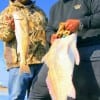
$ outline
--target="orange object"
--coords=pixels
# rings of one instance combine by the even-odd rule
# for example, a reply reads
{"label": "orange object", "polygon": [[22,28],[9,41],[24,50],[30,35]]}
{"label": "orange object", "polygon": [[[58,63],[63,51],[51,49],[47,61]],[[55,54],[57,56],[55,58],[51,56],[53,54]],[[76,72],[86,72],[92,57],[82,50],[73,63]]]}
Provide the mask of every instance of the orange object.
{"label": "orange object", "polygon": [[80,21],[77,19],[70,19],[66,21],[65,24],[65,29],[71,32],[71,33],[75,32],[79,29]]}

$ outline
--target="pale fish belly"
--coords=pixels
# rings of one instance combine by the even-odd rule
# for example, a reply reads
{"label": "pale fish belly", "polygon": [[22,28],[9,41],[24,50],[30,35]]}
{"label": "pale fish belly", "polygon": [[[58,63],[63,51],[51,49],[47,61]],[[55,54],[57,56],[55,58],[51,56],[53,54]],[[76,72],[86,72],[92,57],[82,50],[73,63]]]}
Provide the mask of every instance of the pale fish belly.
{"label": "pale fish belly", "polygon": [[67,100],[67,98],[68,96],[74,98],[76,98],[76,94],[74,86],[72,82],[73,68],[74,70],[75,58],[76,60],[76,64],[79,64],[80,59],[79,56],[76,46],[76,42],[77,36],[76,34],[71,34],[73,35],[70,35],[65,38],[63,38],[55,40],[50,49],[48,53],[44,56],[43,60],[47,65],[49,68],[47,79],[46,81],[47,83],[48,88],[52,98],[52,100]]}
{"label": "pale fish belly", "polygon": [[13,14],[15,26],[15,34],[17,42],[17,51],[20,55],[20,70],[21,74],[22,72],[26,73],[30,73],[30,70],[26,60],[27,55],[28,51],[28,42],[29,38],[28,33],[28,25],[27,18],[26,17],[22,15],[22,12],[21,14],[18,10],[17,12],[14,12]]}

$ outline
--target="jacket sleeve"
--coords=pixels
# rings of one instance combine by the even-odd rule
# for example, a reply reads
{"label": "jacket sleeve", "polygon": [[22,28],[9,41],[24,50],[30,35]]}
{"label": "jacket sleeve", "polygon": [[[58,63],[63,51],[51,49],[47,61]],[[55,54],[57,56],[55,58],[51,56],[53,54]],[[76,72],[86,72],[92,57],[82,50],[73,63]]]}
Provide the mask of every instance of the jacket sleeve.
{"label": "jacket sleeve", "polygon": [[12,30],[8,23],[6,21],[5,15],[8,15],[7,10],[4,10],[0,15],[0,40],[5,41],[3,42],[8,42],[12,40],[15,36],[14,35],[14,30]]}
{"label": "jacket sleeve", "polygon": [[[80,19],[81,23],[83,24],[84,28],[100,28],[100,22],[99,22],[100,21],[100,1],[99,0],[88,0],[88,3],[86,2],[87,4],[86,4],[88,7],[89,10],[90,10],[90,14],[88,16],[86,16],[83,18]],[[86,0],[87,1],[87,0]]]}
{"label": "jacket sleeve", "polygon": [[46,30],[47,41],[50,43],[50,40],[51,34],[56,33],[57,29],[53,26],[54,24],[54,20],[55,8],[54,9],[55,5],[54,4],[50,10],[49,16],[49,20],[47,25]]}

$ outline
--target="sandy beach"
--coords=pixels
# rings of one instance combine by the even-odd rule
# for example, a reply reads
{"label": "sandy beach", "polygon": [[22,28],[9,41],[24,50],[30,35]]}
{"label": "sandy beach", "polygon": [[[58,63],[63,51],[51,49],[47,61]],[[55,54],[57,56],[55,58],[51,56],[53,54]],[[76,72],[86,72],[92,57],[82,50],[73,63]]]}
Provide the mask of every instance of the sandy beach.
{"label": "sandy beach", "polygon": [[1,86],[0,87],[0,92],[7,92],[8,91],[7,87]]}

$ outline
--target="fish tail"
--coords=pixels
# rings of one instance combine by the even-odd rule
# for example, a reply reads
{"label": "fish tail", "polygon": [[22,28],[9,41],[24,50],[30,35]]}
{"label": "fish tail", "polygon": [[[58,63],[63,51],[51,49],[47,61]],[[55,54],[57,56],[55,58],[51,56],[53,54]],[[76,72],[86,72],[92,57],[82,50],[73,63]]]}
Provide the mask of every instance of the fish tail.
{"label": "fish tail", "polygon": [[71,84],[70,89],[68,92],[67,98],[68,97],[72,97],[74,100],[76,97],[76,92],[73,84]]}

